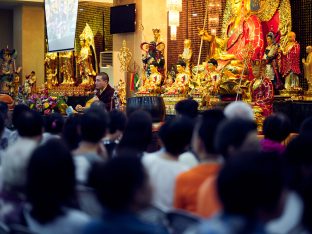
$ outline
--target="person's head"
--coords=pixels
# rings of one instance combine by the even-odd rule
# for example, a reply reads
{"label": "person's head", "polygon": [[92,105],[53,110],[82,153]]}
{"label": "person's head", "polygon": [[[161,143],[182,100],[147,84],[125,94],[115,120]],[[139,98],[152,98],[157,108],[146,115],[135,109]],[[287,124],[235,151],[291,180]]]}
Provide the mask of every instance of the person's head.
{"label": "person's head", "polygon": [[70,115],[66,120],[64,125],[62,135],[62,139],[63,139],[70,150],[73,150],[77,148],[79,143],[81,139],[80,130],[79,132],[80,120],[81,115]]}
{"label": "person's head", "polygon": [[5,126],[5,121],[1,114],[0,115],[0,138],[3,133]]}
{"label": "person's head", "polygon": [[45,132],[48,132],[52,134],[61,134],[61,133],[63,129],[64,123],[64,119],[62,115],[58,113],[51,113],[53,114],[46,116],[44,126]]}
{"label": "person's head", "polygon": [[268,45],[272,45],[275,41],[275,37],[273,32],[270,32],[268,33],[266,38],[267,42]]}
{"label": "person's head", "polygon": [[309,117],[305,119],[302,123],[300,127],[300,132],[299,130],[300,135],[307,134],[312,136],[312,117]]}
{"label": "person's head", "polygon": [[175,105],[175,109],[177,113],[177,115],[184,116],[186,116],[193,119],[197,117],[198,113],[198,102],[192,99],[187,99],[185,100],[180,101]]}
{"label": "person's head", "polygon": [[113,111],[109,112],[109,123],[108,128],[109,126],[109,133],[112,134],[116,133],[117,132],[123,133],[125,129],[127,121],[127,117],[126,116],[123,112],[116,110],[111,110]]}
{"label": "person's head", "polygon": [[190,48],[191,46],[191,40],[189,39],[185,39],[184,42],[184,48]]}
{"label": "person's head", "polygon": [[229,119],[225,120],[218,126],[214,143],[217,151],[219,153],[226,159],[238,153],[239,152],[252,150],[253,151],[260,151],[259,141],[257,137],[257,126],[253,121],[240,119],[236,118],[237,119]]}
{"label": "person's head", "polygon": [[32,71],[31,74],[33,77],[35,75],[35,71]]}
{"label": "person's head", "polygon": [[231,103],[225,107],[224,112],[225,116],[229,119],[238,118],[249,120],[253,120],[254,118],[254,114],[251,106],[248,104],[244,102],[240,101],[236,101]]}
{"label": "person's head", "polygon": [[106,112],[98,110],[90,109],[87,112],[81,116],[80,121],[81,140],[84,141],[91,143],[97,143],[105,136],[107,127],[108,120]]}
{"label": "person's head", "polygon": [[96,77],[95,84],[95,88],[98,90],[102,90],[106,88],[109,82],[109,77],[107,73],[103,72],[99,73]]}
{"label": "person's head", "polygon": [[217,180],[217,188],[218,196],[223,206],[224,213],[246,217],[250,220],[257,221],[261,223],[267,221],[280,215],[282,204],[283,180],[282,165],[280,157],[276,154],[270,153],[251,153],[246,153],[238,155],[229,160],[220,171]]}
{"label": "person's head", "polygon": [[12,114],[12,123],[16,129],[17,127],[17,120],[18,118],[23,112],[31,110],[30,109],[27,105],[21,104],[19,104],[15,106]]}
{"label": "person's head", "polygon": [[8,107],[7,103],[0,101],[0,114],[5,121],[8,117]]}
{"label": "person's head", "polygon": [[288,42],[295,42],[296,40],[296,34],[293,32],[289,32],[287,35]]}
{"label": "person's head", "polygon": [[138,110],[133,112],[129,115],[127,124],[122,138],[118,146],[117,150],[125,149],[129,149],[136,150],[140,153],[141,153],[146,150],[152,139],[152,120],[151,115],[147,112],[142,110]]}
{"label": "person's head", "polygon": [[200,120],[196,126],[193,133],[192,146],[193,149],[197,155],[203,159],[204,159],[209,155],[217,155],[217,152],[215,148],[214,141],[217,129],[217,128],[221,122],[225,119],[225,117],[222,110],[215,109],[213,110],[209,110],[204,112]]}
{"label": "person's head", "polygon": [[306,49],[306,53],[308,53],[308,54],[312,52],[312,46],[307,46]]}
{"label": "person's head", "polygon": [[278,114],[273,114],[267,117],[264,122],[263,125],[263,133],[265,138],[268,139],[278,142],[281,142],[287,138],[291,131],[291,123],[288,117],[285,115],[281,113],[276,113]]}
{"label": "person's head", "polygon": [[217,60],[213,59],[210,59],[207,64],[209,70],[211,71],[215,71],[217,69],[218,65],[218,64]]}
{"label": "person's head", "polygon": [[184,72],[186,65],[186,64],[183,60],[179,60],[176,66],[177,68],[177,72],[180,73]]}
{"label": "person's head", "polygon": [[59,140],[54,139],[49,141],[45,144],[38,147],[33,153],[29,162],[27,173],[27,183],[26,188],[28,199],[32,207],[32,216],[40,223],[46,223],[51,221],[59,215],[62,215],[62,207],[73,198],[75,189],[75,170],[72,156],[68,148]]}
{"label": "person's head", "polygon": [[167,122],[160,128],[159,133],[162,142],[165,148],[166,152],[167,152],[172,155],[172,156],[177,157],[185,151],[190,144],[191,142],[193,128],[193,124],[191,120],[189,118],[185,117],[180,117]]}
{"label": "person's head", "polygon": [[151,73],[156,73],[158,70],[158,63],[155,61],[153,61],[150,65],[150,69]]}
{"label": "person's head", "polygon": [[43,120],[41,115],[37,112],[32,110],[28,110],[21,113],[20,114],[16,121],[16,125],[18,133],[21,137],[30,138],[38,138],[38,140],[41,140],[41,138],[43,130]]}
{"label": "person's head", "polygon": [[151,190],[146,173],[140,159],[136,158],[136,155],[131,155],[132,153],[128,151],[128,156],[119,156],[114,158],[106,163],[97,164],[92,168],[89,179],[90,181],[90,185],[95,188],[100,203],[108,210],[112,212],[122,212],[126,211],[137,212],[148,206],[151,200]]}

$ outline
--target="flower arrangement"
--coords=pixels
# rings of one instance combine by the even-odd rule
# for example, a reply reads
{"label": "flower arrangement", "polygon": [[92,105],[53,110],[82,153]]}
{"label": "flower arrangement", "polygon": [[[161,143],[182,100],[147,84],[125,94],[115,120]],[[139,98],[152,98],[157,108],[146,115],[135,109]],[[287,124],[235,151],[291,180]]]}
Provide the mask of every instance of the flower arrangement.
{"label": "flower arrangement", "polygon": [[31,94],[28,98],[22,97],[24,95],[19,95],[20,97],[18,101],[18,103],[22,103],[27,105],[31,108],[29,109],[35,110],[46,115],[48,115],[54,112],[60,112],[61,114],[65,114],[67,106],[66,101],[66,97],[58,96],[49,96],[48,90],[46,89],[39,93]]}

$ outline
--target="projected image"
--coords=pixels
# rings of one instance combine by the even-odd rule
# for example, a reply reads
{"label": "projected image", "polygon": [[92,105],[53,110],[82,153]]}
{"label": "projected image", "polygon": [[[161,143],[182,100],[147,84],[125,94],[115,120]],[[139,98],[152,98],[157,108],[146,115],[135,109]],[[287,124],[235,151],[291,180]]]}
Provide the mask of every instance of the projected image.
{"label": "projected image", "polygon": [[76,28],[77,15],[78,5],[78,0],[45,0],[45,10],[47,31],[48,43],[48,49],[51,53],[51,51],[56,51],[69,50],[74,49],[75,34]]}

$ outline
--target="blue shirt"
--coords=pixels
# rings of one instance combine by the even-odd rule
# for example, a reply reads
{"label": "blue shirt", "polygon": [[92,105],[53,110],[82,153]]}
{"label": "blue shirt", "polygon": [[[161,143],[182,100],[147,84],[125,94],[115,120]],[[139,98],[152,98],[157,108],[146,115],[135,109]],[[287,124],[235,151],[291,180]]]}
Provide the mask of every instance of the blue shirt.
{"label": "blue shirt", "polygon": [[139,219],[135,214],[127,213],[120,213],[116,214],[106,213],[101,220],[95,220],[88,224],[84,230],[83,234],[104,234],[102,233],[109,234],[120,234],[124,233],[131,234],[168,234],[168,231],[164,227],[155,225],[153,224],[147,223]]}

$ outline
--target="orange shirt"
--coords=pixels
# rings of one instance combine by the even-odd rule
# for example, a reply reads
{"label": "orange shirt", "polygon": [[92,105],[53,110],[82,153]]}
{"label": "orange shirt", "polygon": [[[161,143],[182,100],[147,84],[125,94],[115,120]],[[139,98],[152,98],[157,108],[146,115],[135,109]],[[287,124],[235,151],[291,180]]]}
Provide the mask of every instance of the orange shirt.
{"label": "orange shirt", "polygon": [[176,178],[176,182],[174,198],[174,207],[178,209],[183,209],[191,212],[196,213],[198,191],[202,183],[209,177],[214,176],[218,173],[221,166],[220,163],[202,163],[197,166],[181,174]]}
{"label": "orange shirt", "polygon": [[198,192],[197,203],[197,208],[196,213],[200,216],[207,218],[210,218],[221,210],[222,206],[218,198],[216,185],[217,175],[216,173],[215,175],[205,180],[200,187]]}

